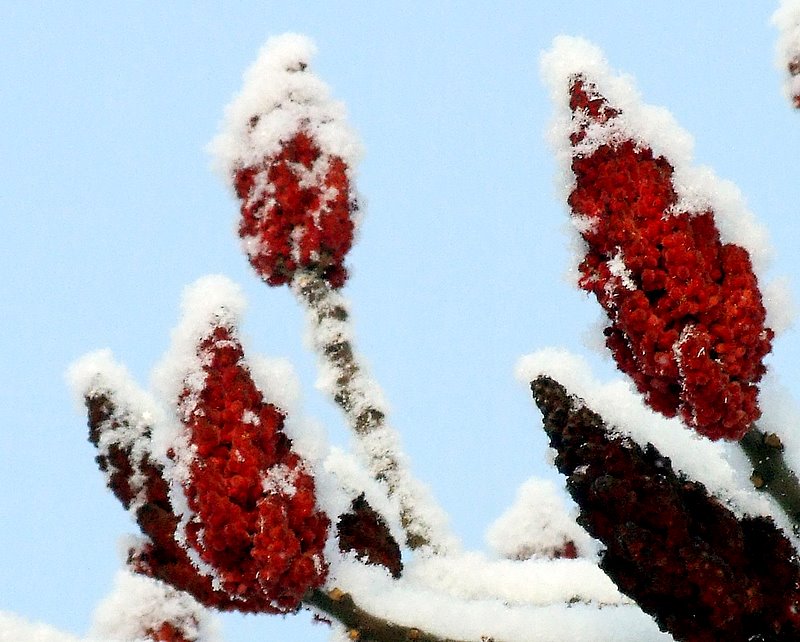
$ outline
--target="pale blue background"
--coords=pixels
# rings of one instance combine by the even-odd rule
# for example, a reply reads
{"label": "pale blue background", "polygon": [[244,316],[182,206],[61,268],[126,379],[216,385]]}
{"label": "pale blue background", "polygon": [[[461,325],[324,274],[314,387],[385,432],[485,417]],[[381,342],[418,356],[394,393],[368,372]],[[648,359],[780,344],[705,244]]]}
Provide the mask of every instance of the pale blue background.
{"label": "pale blue background", "polygon": [[[251,302],[245,330],[255,350],[292,359],[302,375],[307,411],[330,425],[334,440],[342,441],[338,417],[313,390],[313,358],[302,348],[302,318],[286,291],[265,288],[251,274],[235,238],[236,205],[211,170],[204,149],[243,73],[267,36],[289,30],[310,34],[321,49],[314,66],[348,108],[367,149],[358,184],[369,205],[346,292],[353,301],[361,349],[387,392],[415,470],[452,514],[454,528],[472,548],[482,548],[484,528],[511,502],[517,486],[531,474],[549,475],[538,414],[511,372],[519,355],[550,344],[586,353],[582,337],[598,315],[595,305],[563,281],[569,258],[562,227],[567,215],[554,193],[554,164],[543,135],[552,110],[538,76],[538,55],[560,33],[584,35],[604,48],[613,65],[634,75],[647,102],[668,106],[697,140],[697,158],[736,182],[772,233],[777,250],[776,274],[797,272],[800,122],[780,93],[780,76],[773,66],[772,2],[722,3],[716,1],[408,2],[29,2],[6,0],[0,10],[0,406],[4,410],[0,449],[0,608],[71,631],[85,633],[94,604],[107,592],[118,564],[116,540],[134,527],[101,481],[84,423],[65,388],[63,373],[71,361],[94,348],[111,347],[142,382],[167,345],[182,287],[203,274],[221,271],[243,285]],[[267,616],[224,619],[228,642],[325,640],[328,633],[303,614],[285,621]],[[800,342],[791,332],[776,343],[774,367],[789,385],[797,385]],[[608,377],[611,366],[595,359],[596,372]]]}

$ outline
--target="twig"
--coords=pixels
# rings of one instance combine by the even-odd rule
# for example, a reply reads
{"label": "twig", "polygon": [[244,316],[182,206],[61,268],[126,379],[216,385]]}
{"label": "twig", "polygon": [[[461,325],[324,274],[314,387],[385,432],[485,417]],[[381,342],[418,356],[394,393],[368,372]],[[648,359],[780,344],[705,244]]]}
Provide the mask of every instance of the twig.
{"label": "twig", "polygon": [[296,273],[293,283],[293,289],[309,314],[314,344],[323,366],[335,380],[329,391],[337,405],[342,409],[352,429],[364,446],[363,451],[367,454],[369,468],[375,478],[386,483],[390,494],[396,496],[400,505],[400,519],[406,535],[406,544],[412,549],[427,548],[434,553],[445,553],[456,539],[445,529],[446,519],[441,508],[433,501],[426,487],[411,476],[399,446],[399,437],[387,421],[381,392],[376,382],[368,378],[349,337],[351,330],[346,302],[318,273],[310,270]]}
{"label": "twig", "polygon": [[332,617],[346,628],[351,639],[360,642],[460,642],[449,638],[442,638],[413,627],[404,626],[390,622],[370,614],[356,604],[351,595],[336,589],[326,592],[318,589],[309,592],[304,598],[303,603]]}
{"label": "twig", "polygon": [[752,482],[757,489],[770,495],[780,506],[791,522],[795,533],[800,533],[800,483],[795,473],[789,467],[783,454],[783,445],[779,437],[773,433],[766,434],[754,424],[739,442],[741,447],[753,466]]}

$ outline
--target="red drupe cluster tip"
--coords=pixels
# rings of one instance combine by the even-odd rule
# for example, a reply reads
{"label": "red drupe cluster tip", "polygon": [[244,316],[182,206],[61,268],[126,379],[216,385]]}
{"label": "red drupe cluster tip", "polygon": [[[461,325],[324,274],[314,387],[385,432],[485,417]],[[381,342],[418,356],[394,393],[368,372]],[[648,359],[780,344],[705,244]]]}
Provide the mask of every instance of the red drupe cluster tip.
{"label": "red drupe cluster tip", "polygon": [[[764,373],[763,357],[770,351],[773,332],[765,326],[765,309],[747,250],[734,244],[722,243],[711,211],[699,213],[679,211],[670,161],[633,139],[603,143],[585,154],[578,149],[573,153],[572,168],[577,181],[568,201],[588,248],[580,267],[580,287],[594,293],[611,321],[605,331],[607,343],[620,369],[631,377],[652,408],[668,416],[680,415],[686,423],[708,438],[740,439],[759,414],[756,385]],[[607,123],[621,114],[580,76],[572,83],[570,107],[579,126],[570,138],[573,145],[579,145],[586,138],[586,125]]]}
{"label": "red drupe cluster tip", "polygon": [[343,261],[353,242],[354,228],[353,216],[358,206],[353,197],[346,164],[342,158],[324,154],[311,135],[301,131],[283,143],[279,152],[255,166],[243,167],[235,172],[234,181],[236,192],[242,204],[239,231],[253,268],[269,285],[281,285],[290,281],[297,269],[310,270],[319,273],[333,288],[340,288],[345,282],[347,274]]}
{"label": "red drupe cluster tip", "polygon": [[194,457],[185,491],[193,517],[187,525],[187,540],[204,562],[213,568],[224,590],[232,596],[247,600],[249,595],[266,595],[276,612],[290,612],[297,609],[304,593],[324,581],[328,569],[322,554],[329,525],[328,517],[316,508],[315,484],[302,459],[293,451],[291,442],[283,431],[284,416],[276,407],[264,401],[245,364],[241,344],[227,327],[216,327],[198,348],[204,364],[205,383],[201,391],[184,389],[181,400]]}

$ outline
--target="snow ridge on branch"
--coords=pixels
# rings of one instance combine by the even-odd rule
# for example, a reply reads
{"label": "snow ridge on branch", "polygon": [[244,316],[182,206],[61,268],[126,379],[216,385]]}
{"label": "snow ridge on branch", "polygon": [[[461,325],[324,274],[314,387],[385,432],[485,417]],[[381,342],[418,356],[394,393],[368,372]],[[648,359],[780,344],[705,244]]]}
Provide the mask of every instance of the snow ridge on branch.
{"label": "snow ridge on branch", "polygon": [[609,430],[602,418],[553,379],[542,375],[531,383],[534,397],[544,416],[545,429],[558,453],[555,464],[567,478],[568,488],[581,509],[579,522],[606,545],[600,564],[620,589],[656,618],[662,630],[671,632],[679,639],[696,641],[769,639],[788,640],[800,637],[800,568],[793,545],[771,520],[761,517],[738,518],[721,503],[709,495],[701,483],[676,476],[670,461],[649,443],[645,449]]}
{"label": "snow ridge on branch", "polygon": [[[792,527],[800,529],[800,486],[779,437],[752,424],[761,414],[758,391],[775,330],[782,326],[777,299],[760,292],[769,244],[735,188],[691,163],[691,140],[665,111],[643,105],[628,79],[612,74],[599,50],[581,39],[559,38],[542,62],[560,109],[554,128],[564,191],[580,247],[578,285],[595,296],[608,317],[606,346],[642,395],[622,382],[597,386],[580,359],[549,349],[522,360],[519,371],[540,409],[558,468],[580,512],[574,522],[551,483],[531,479],[487,534],[496,556],[463,551],[425,485],[413,477],[381,389],[357,351],[349,303],[341,292],[349,276],[345,263],[361,213],[354,172],[361,150],[338,103],[311,70],[312,41],[290,33],[268,42],[227,111],[222,131],[212,144],[221,171],[240,202],[239,236],[255,273],[270,286],[288,286],[307,314],[309,347],[318,355],[319,386],[341,410],[354,438],[352,454],[333,448],[288,402],[292,369],[248,356],[238,330],[245,303],[239,288],[222,276],[205,277],[187,289],[172,346],[154,375],[161,402],[140,390],[107,350],[87,356],[71,370],[72,382],[88,411],[89,435],[107,484],[140,527],[142,536],[127,546],[127,568],[97,615],[93,635],[130,642],[216,642],[217,632],[206,608],[287,615],[305,608],[333,626],[333,639],[366,642],[524,642],[686,640],[792,640],[800,638],[800,566]],[[776,20],[784,31],[796,28],[796,2],[785,2]],[[17,633],[37,629],[0,614],[0,626]],[[55,631],[38,629],[43,640],[66,641]],[[791,53],[794,41],[786,35],[781,50]]]}

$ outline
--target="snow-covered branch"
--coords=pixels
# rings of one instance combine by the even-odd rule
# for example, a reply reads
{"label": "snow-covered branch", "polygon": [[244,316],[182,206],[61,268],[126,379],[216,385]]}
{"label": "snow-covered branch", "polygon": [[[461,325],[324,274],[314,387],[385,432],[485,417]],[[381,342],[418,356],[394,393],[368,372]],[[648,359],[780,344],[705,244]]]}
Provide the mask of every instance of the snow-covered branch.
{"label": "snow-covered branch", "polygon": [[406,531],[406,542],[411,549],[424,548],[438,554],[459,550],[459,543],[449,531],[445,514],[432,498],[429,489],[410,475],[409,464],[402,452],[398,434],[388,423],[387,410],[380,387],[367,373],[353,345],[353,335],[346,299],[313,273],[301,272],[294,278],[293,289],[306,308],[308,314],[311,342],[321,361],[320,385],[344,412],[359,441],[359,449],[376,479],[385,482],[390,494],[399,498],[401,523]]}
{"label": "snow-covered branch", "polygon": [[400,501],[402,521],[409,546],[443,553],[456,543],[446,529],[446,520],[424,486],[412,478],[399,448],[399,438],[386,422],[386,410],[378,384],[369,376],[355,351],[345,301],[338,292],[348,278],[344,260],[350,248],[361,211],[353,180],[360,147],[346,121],[343,106],[330,98],[328,89],[309,67],[315,46],[305,37],[289,34],[271,39],[245,77],[244,88],[227,108],[224,128],[212,145],[224,176],[241,200],[240,236],[251,263],[258,274],[270,285],[290,284],[309,314],[313,345],[320,356],[326,389],[343,411],[361,444],[367,466]]}
{"label": "snow-covered branch", "polygon": [[[206,276],[187,289],[170,349],[155,370],[153,392],[142,390],[106,350],[83,357],[69,372],[73,388],[87,409],[90,441],[108,486],[142,531],[126,548],[126,567],[97,613],[91,639],[125,642],[219,642],[219,633],[209,610],[291,615],[305,608],[332,624],[336,638],[372,642],[518,642],[800,639],[800,484],[794,470],[800,447],[787,413],[777,417],[762,391],[773,338],[787,325],[780,296],[763,294],[770,244],[735,187],[693,164],[690,138],[665,110],[643,104],[629,79],[611,71],[600,50],[582,39],[559,37],[541,60],[558,112],[551,131],[576,248],[577,286],[595,298],[606,317],[605,344],[627,382],[597,383],[581,358],[551,348],[522,359],[517,374],[533,392],[558,468],[577,507],[569,511],[555,484],[531,478],[487,533],[493,555],[464,551],[426,485],[413,476],[382,391],[358,351],[345,288],[349,275],[346,263],[362,214],[355,170],[362,150],[341,106],[310,67],[315,48],[308,38],[290,33],[268,41],[227,110],[222,129],[212,145],[220,172],[240,203],[239,236],[251,267],[267,285],[289,287],[306,313],[309,343],[318,358],[318,385],[341,410],[354,438],[349,452],[331,446],[291,399],[292,367],[249,354],[238,327],[246,304],[239,288],[223,276]],[[775,15],[789,96],[800,107],[800,3],[786,0]],[[78,642],[75,638],[0,613],[0,641]]]}

